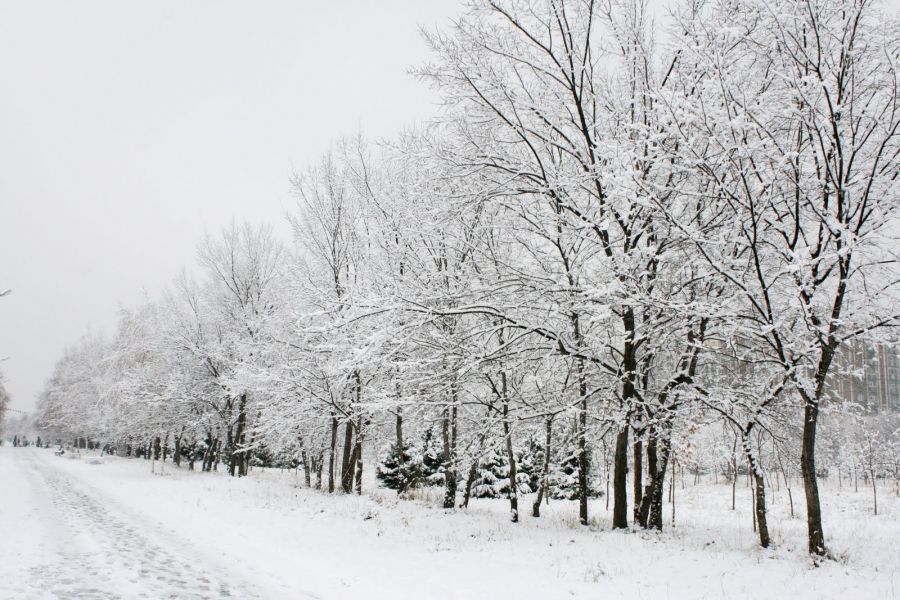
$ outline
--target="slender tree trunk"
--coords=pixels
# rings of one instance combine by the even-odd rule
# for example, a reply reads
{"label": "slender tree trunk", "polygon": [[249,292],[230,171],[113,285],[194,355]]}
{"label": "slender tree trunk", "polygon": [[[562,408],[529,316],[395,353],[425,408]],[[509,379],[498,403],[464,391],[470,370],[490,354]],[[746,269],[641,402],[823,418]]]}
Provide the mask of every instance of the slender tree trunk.
{"label": "slender tree trunk", "polygon": [[316,461],[316,489],[321,490],[323,483],[324,450],[321,450],[318,455]]}
{"label": "slender tree trunk", "polygon": [[213,457],[212,470],[217,472],[221,457],[221,447],[222,445],[221,440],[218,436],[214,442],[214,448]]}
{"label": "slender tree trunk", "polygon": [[176,466],[180,467],[181,463],[182,447],[182,440],[184,433],[184,428],[183,426],[176,437],[175,436],[174,461]]}
{"label": "slender tree trunk", "polygon": [[877,492],[876,477],[873,469],[871,472],[871,478],[873,494],[873,501],[874,515],[876,516],[878,515]]}
{"label": "slender tree trunk", "polygon": [[[672,475],[670,485],[671,520],[671,526],[675,528],[676,502],[676,491],[675,493],[676,485],[676,460],[674,457],[674,451],[672,451]],[[682,485],[683,483],[683,470],[682,472]]]}
{"label": "slender tree trunk", "polygon": [[[791,486],[789,478],[781,457],[773,443],[773,452],[774,452],[778,462],[779,468],[786,486],[786,490],[789,501],[790,515],[792,519],[794,516],[794,509]],[[778,479],[776,474],[776,481]]]}
{"label": "slender tree trunk", "polygon": [[736,510],[736,490],[738,474],[737,465],[737,443],[738,437],[735,433],[732,452],[732,511]]}
{"label": "slender tree trunk", "polygon": [[[661,531],[663,522],[663,502],[665,475],[669,467],[671,452],[670,433],[664,430],[657,438],[657,456],[654,480],[652,490],[648,520],[648,527],[656,529]],[[670,494],[674,493],[674,468],[672,468],[673,480],[670,484]]]}
{"label": "slender tree trunk", "polygon": [[651,429],[648,434],[647,447],[646,451],[647,457],[647,465],[648,481],[645,489],[642,495],[642,501],[636,519],[640,526],[645,529],[649,527],[649,517],[652,503],[655,498],[655,486],[657,485],[658,471],[657,436],[655,431]]}
{"label": "slender tree trunk", "polygon": [[610,493],[610,471],[611,473],[610,465],[609,454],[604,435],[604,458],[605,480],[605,508],[607,512],[609,511]]}
{"label": "slender tree trunk", "polygon": [[580,358],[577,362],[577,368],[579,392],[578,431],[578,449],[579,471],[578,481],[579,489],[579,516],[581,525],[588,525],[588,501],[590,493],[589,487],[590,465],[587,441],[587,412],[588,408],[587,385],[584,370],[584,362]]}
{"label": "slender tree trunk", "polygon": [[509,476],[508,497],[510,504],[510,514],[512,523],[518,523],[518,508],[517,469],[515,454],[513,448],[512,433],[509,418],[509,405],[507,376],[505,371],[501,371],[500,375],[501,381],[503,428],[509,468]]}
{"label": "slender tree trunk", "polygon": [[804,421],[802,438],[801,469],[806,497],[808,536],[808,549],[811,554],[822,556],[827,555],[827,549],[825,545],[820,502],[816,473],[815,456],[816,431],[818,414],[818,406],[815,400],[806,398],[804,409]]}
{"label": "slender tree trunk", "polygon": [[339,425],[336,417],[332,412],[331,424],[330,447],[329,452],[328,475],[328,492],[333,493],[335,489],[335,472],[336,452],[338,429]]}
{"label": "slender tree trunk", "polygon": [[477,455],[472,461],[467,476],[464,489],[464,493],[462,502],[460,506],[463,508],[467,508],[471,495],[471,491],[477,476],[478,465],[480,458],[480,452],[478,457]]}
{"label": "slender tree trunk", "polygon": [[307,488],[311,487],[311,466],[309,462],[309,457],[306,450],[304,448],[301,452],[301,460],[303,465],[304,473],[304,483]]}
{"label": "slender tree trunk", "polygon": [[[398,405],[395,415],[395,432],[398,463],[398,469],[401,474],[408,473],[404,468],[407,458],[405,451],[403,432],[403,418],[401,409]],[[405,475],[402,479],[398,488],[398,494],[402,494],[408,489],[410,482]],[[399,384],[397,384],[397,392],[399,397]]]}
{"label": "slender tree trunk", "polygon": [[540,517],[540,505],[545,495],[549,498],[549,472],[552,432],[552,416],[545,421],[545,440],[543,461],[541,481],[536,498],[532,506],[532,513],[533,517]]}
{"label": "slender tree trunk", "polygon": [[356,464],[355,475],[355,490],[358,495],[361,495],[362,491],[363,463],[363,420],[361,414],[357,419],[357,432],[354,452]]}
{"label": "slender tree trunk", "polygon": [[627,509],[628,484],[627,479],[629,420],[635,395],[635,381],[637,366],[635,339],[636,326],[633,308],[626,307],[622,314],[623,326],[625,337],[622,356],[622,365],[624,373],[624,378],[622,386],[622,401],[623,407],[627,412],[626,418],[617,435],[614,462],[614,482],[613,528],[628,528]]}
{"label": "slender tree trunk", "polygon": [[628,448],[629,426],[625,423],[619,430],[617,435],[614,459],[614,468],[613,487],[614,491],[613,514],[613,528],[627,528],[627,454]]}
{"label": "slender tree trunk", "polygon": [[236,475],[241,476],[246,474],[244,451],[243,447],[245,439],[247,392],[240,394],[239,400],[238,413],[238,418],[235,431],[229,433],[231,440],[229,462],[229,473],[232,477]]}
{"label": "slender tree trunk", "polygon": [[764,473],[758,457],[752,448],[751,431],[753,427],[752,422],[742,434],[742,443],[748,462],[749,470],[755,484],[754,507],[755,522],[757,526],[760,539],[760,544],[763,548],[767,548],[770,543],[770,539],[767,524],[765,489]]}
{"label": "slender tree trunk", "polygon": [[763,548],[767,548],[770,544],[770,540],[767,522],[765,488],[764,476],[759,472],[755,470],[754,477],[756,485],[755,494],[755,512],[760,540],[760,544]]}
{"label": "slender tree trunk", "polygon": [[457,427],[457,407],[455,403],[455,392],[453,397],[454,403],[445,409],[442,423],[443,451],[443,456],[445,472],[445,495],[443,503],[443,508],[454,508],[457,490],[456,455]]}
{"label": "slender tree trunk", "polygon": [[[397,401],[397,405],[395,415],[395,432],[398,461],[398,469],[402,475],[408,473],[404,467],[408,457],[405,452],[405,447],[403,431],[403,419],[401,403],[402,399],[401,387],[399,381],[399,367],[395,372],[397,379],[395,386],[395,393]],[[398,495],[404,493],[412,482],[405,476],[402,479],[398,488]],[[401,273],[403,269],[401,265]]]}
{"label": "slender tree trunk", "polygon": [[635,440],[633,446],[633,522],[640,522],[641,509],[643,494],[643,446],[642,441],[638,436],[638,432],[635,430]]}
{"label": "slender tree trunk", "polygon": [[354,461],[353,460],[353,451],[354,447],[353,440],[353,425],[352,420],[348,418],[345,427],[343,449],[343,453],[341,465],[341,485],[344,493],[351,493],[352,491]]}
{"label": "slender tree trunk", "polygon": [[478,438],[477,452],[473,459],[469,469],[465,484],[463,500],[460,506],[467,509],[471,495],[471,491],[477,476],[477,471],[479,462],[482,455],[487,434],[487,430],[483,430],[480,434]]}

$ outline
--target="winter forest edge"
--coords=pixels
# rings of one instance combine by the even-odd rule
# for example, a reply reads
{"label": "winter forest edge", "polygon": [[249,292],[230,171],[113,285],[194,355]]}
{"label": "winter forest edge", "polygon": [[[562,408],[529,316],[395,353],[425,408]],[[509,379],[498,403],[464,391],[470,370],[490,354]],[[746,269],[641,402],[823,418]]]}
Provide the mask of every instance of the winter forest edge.
{"label": "winter forest edge", "polygon": [[[570,500],[580,525],[606,529],[664,530],[664,505],[677,480],[711,478],[734,489],[744,477],[752,490],[754,535],[763,549],[774,544],[767,517],[774,486],[788,488],[791,514],[805,519],[806,547],[815,565],[835,559],[822,506],[823,482],[868,487],[876,515],[881,492],[900,494],[900,365],[897,361],[900,138],[900,23],[876,2],[861,0],[678,2],[661,32],[641,0],[538,0],[531,2],[477,0],[448,29],[425,32],[433,59],[414,73],[442,97],[441,117],[384,141],[349,138],[292,178],[291,240],[280,240],[269,227],[239,222],[200,241],[196,276],[184,272],[156,296],[121,313],[114,336],[86,335],[65,352],[49,378],[31,425],[44,441],[251,478],[265,468],[296,469],[305,486],[329,494],[366,494],[373,483],[408,499],[460,510],[479,497],[507,503],[511,522],[540,517],[546,501]],[[608,503],[612,519],[599,524],[589,510],[592,498]],[[9,398],[0,384],[0,425]],[[8,417],[5,436],[26,425]]]}

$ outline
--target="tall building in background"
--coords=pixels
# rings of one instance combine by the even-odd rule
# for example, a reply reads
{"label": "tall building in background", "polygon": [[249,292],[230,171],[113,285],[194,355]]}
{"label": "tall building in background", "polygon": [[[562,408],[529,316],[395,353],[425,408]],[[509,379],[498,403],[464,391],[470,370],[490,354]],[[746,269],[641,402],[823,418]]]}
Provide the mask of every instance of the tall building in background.
{"label": "tall building in background", "polygon": [[900,350],[897,346],[884,344],[873,345],[857,341],[844,346],[836,356],[834,374],[830,379],[833,391],[843,400],[859,404],[869,414],[900,412]]}

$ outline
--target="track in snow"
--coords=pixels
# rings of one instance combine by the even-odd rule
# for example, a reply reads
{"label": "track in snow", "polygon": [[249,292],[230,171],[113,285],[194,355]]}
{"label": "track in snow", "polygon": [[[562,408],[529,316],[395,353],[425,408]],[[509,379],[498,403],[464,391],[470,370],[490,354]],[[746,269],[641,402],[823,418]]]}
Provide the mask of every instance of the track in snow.
{"label": "track in snow", "polygon": [[15,574],[12,580],[0,581],[0,596],[14,598],[99,600],[126,599],[214,599],[222,598],[251,599],[259,597],[244,582],[238,581],[190,542],[160,529],[103,493],[54,466],[55,457],[30,449],[16,449],[14,460],[22,476],[17,485],[28,487],[17,492],[27,494],[34,505],[26,522],[20,525],[33,531],[42,530],[46,532],[38,562]]}

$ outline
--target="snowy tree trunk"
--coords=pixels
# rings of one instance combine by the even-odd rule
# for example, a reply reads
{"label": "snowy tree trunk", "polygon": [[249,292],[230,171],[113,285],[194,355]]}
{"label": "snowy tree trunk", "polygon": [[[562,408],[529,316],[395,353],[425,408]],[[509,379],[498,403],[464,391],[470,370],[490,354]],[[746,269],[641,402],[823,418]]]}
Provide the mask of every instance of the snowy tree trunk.
{"label": "snowy tree trunk", "polygon": [[471,495],[472,488],[476,479],[478,470],[478,464],[484,449],[484,446],[487,435],[487,431],[483,429],[478,438],[477,451],[471,463],[465,484],[463,500],[460,507],[467,508]]}
{"label": "snowy tree trunk", "polygon": [[626,424],[621,426],[617,434],[614,458],[613,488],[614,492],[613,505],[613,528],[627,528],[627,470],[628,448],[629,426]]}
{"label": "snowy tree trunk", "polygon": [[335,473],[336,453],[338,429],[339,426],[337,418],[332,412],[331,420],[329,453],[328,472],[328,492],[333,493],[335,489]]}
{"label": "snowy tree trunk", "polygon": [[247,394],[243,392],[239,398],[238,409],[238,416],[236,428],[233,432],[229,432],[230,439],[231,437],[229,463],[229,473],[232,477],[236,475],[241,476],[246,475],[246,468],[245,455],[243,447],[245,439]]}
{"label": "snowy tree trunk", "polygon": [[545,441],[541,480],[537,495],[532,506],[532,513],[533,517],[540,517],[540,505],[545,495],[549,498],[549,473],[552,431],[552,416],[545,421]]}
{"label": "snowy tree trunk", "polygon": [[808,549],[811,554],[822,556],[827,554],[824,538],[821,510],[816,472],[815,459],[816,428],[818,415],[818,403],[809,399],[805,402],[804,411],[804,423],[802,436],[801,469],[806,497],[808,538]]}
{"label": "snowy tree trunk", "polygon": [[643,449],[642,440],[638,438],[639,432],[635,431],[635,438],[633,449],[633,521],[637,523],[640,522],[642,499],[643,501]]}
{"label": "snowy tree trunk", "polygon": [[758,529],[760,544],[763,548],[768,548],[770,540],[767,522],[764,473],[758,456],[752,445],[751,434],[754,423],[750,423],[742,434],[742,445],[747,458],[750,472],[755,485],[754,508],[755,521]]}
{"label": "snowy tree trunk", "polygon": [[[395,440],[398,458],[398,468],[403,474],[403,468],[407,457],[404,451],[403,422],[403,418],[401,409],[398,405],[395,415]],[[403,494],[408,488],[409,482],[407,477],[403,477],[398,488],[398,494]],[[396,387],[399,399],[399,382]]]}
{"label": "snowy tree trunk", "polygon": [[308,453],[304,448],[301,452],[301,461],[303,466],[304,474],[304,483],[307,488],[311,487],[311,470]]}
{"label": "snowy tree trunk", "polygon": [[457,455],[457,407],[455,401],[455,384],[452,393],[453,404],[445,408],[442,423],[443,455],[445,482],[445,494],[443,502],[443,508],[454,508],[457,489],[457,475],[456,471]]}
{"label": "snowy tree trunk", "polygon": [[[629,425],[627,417],[617,434],[614,462],[614,482],[613,528],[627,528],[627,489],[628,485],[627,477]],[[635,397],[635,381],[637,366],[635,342],[636,323],[633,308],[627,307],[623,309],[622,318],[625,340],[623,348],[622,366],[624,371],[624,380],[622,386],[622,401],[624,409],[628,412]]]}
{"label": "snowy tree trunk", "polygon": [[352,492],[353,472],[355,465],[353,454],[354,445],[353,442],[353,424],[352,420],[348,418],[345,427],[342,461],[341,464],[341,484],[343,492],[348,494]]}
{"label": "snowy tree trunk", "polygon": [[181,462],[182,446],[182,440],[184,433],[184,427],[182,427],[178,434],[175,436],[174,459],[175,465],[180,467]]}
{"label": "snowy tree trunk", "polygon": [[873,495],[873,503],[874,515],[877,517],[878,513],[877,494],[876,475],[873,469],[871,472],[871,479]]}
{"label": "snowy tree trunk", "polygon": [[[657,458],[655,471],[652,475],[653,479],[649,509],[648,522],[648,528],[654,528],[658,530],[662,530],[663,518],[662,514],[665,474],[668,469],[671,450],[670,438],[668,432],[665,432],[663,438],[657,440]],[[670,494],[674,489],[674,481],[670,483]]]}
{"label": "snowy tree trunk", "polygon": [[509,471],[509,478],[508,497],[510,504],[510,512],[511,520],[514,524],[518,522],[518,504],[517,471],[516,460],[513,447],[512,432],[509,420],[509,405],[507,375],[505,371],[500,372],[501,383],[503,426]]}
{"label": "snowy tree trunk", "polygon": [[362,416],[359,416],[357,422],[357,433],[354,451],[355,461],[355,490],[358,495],[361,495],[362,491],[363,461],[363,421]]}

